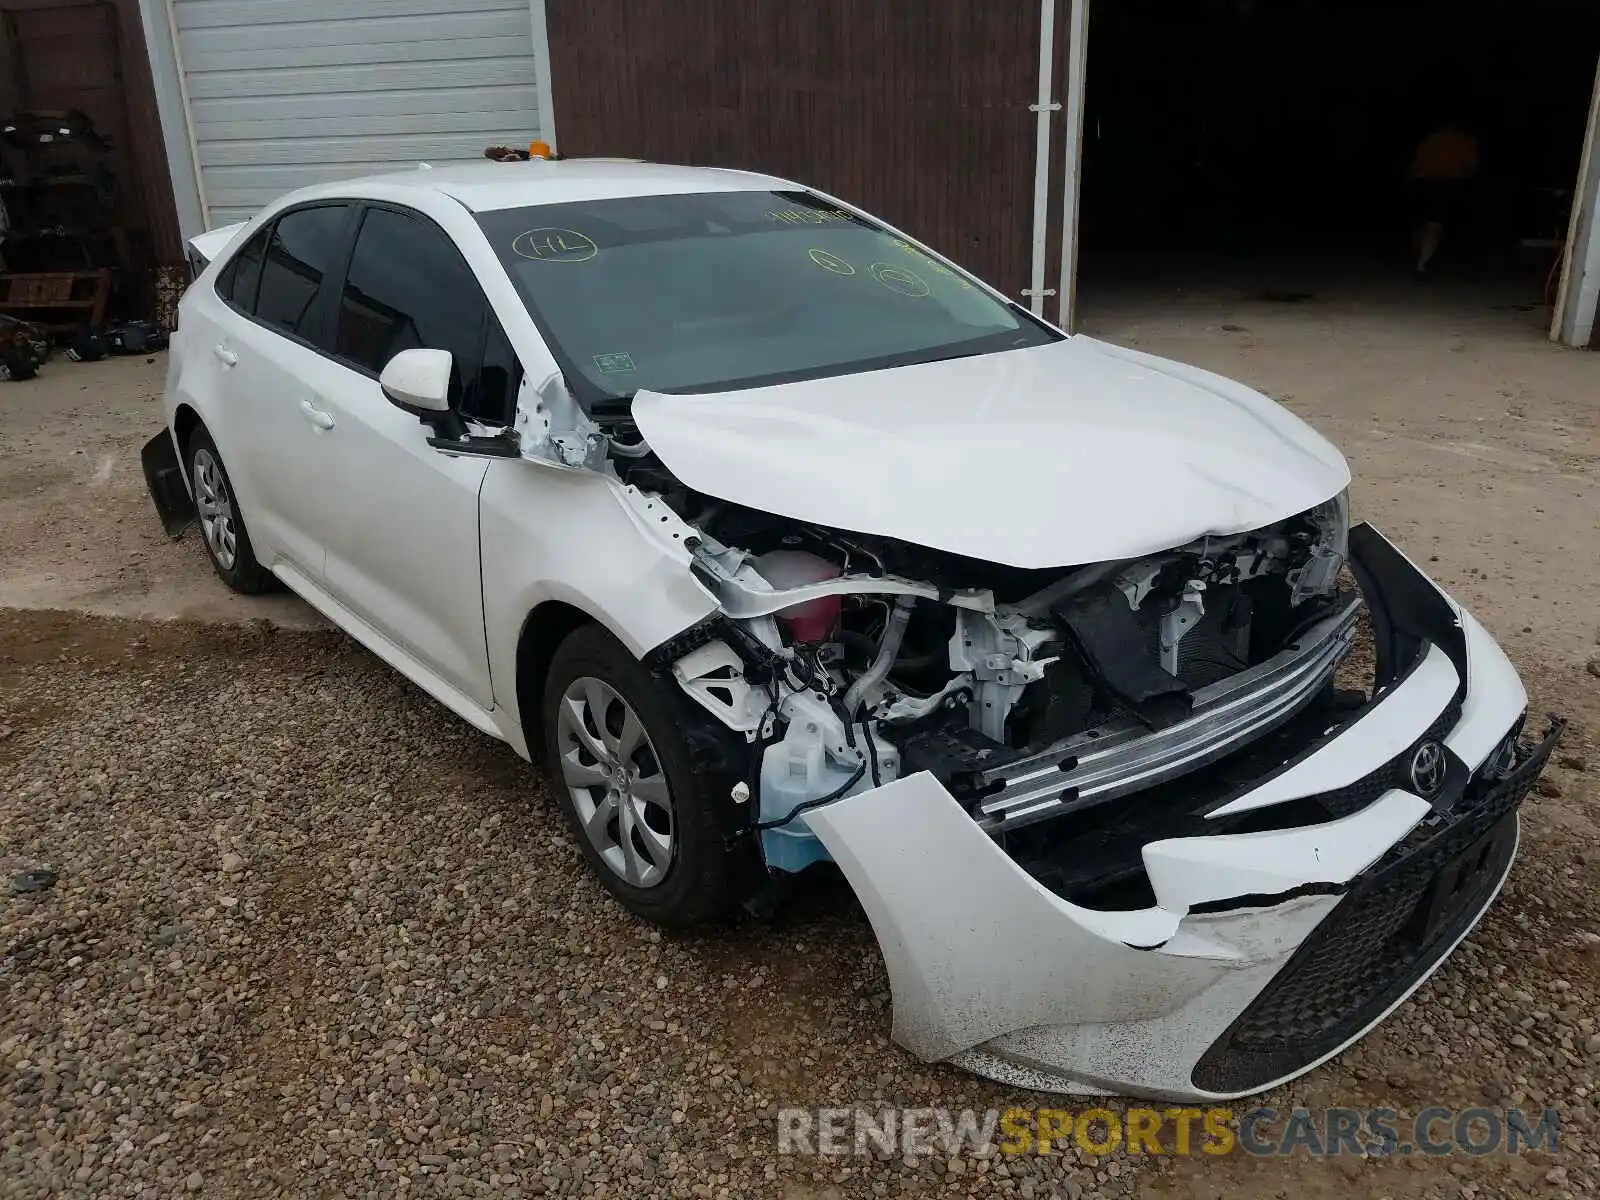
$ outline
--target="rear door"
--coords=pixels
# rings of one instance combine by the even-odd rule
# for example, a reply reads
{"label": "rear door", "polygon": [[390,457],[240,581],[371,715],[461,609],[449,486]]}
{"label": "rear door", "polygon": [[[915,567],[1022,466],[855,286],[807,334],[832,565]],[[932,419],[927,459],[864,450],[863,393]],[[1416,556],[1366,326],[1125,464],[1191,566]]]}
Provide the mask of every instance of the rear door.
{"label": "rear door", "polygon": [[348,250],[348,240],[356,209],[348,203],[323,203],[290,210],[254,235],[219,276],[216,290],[229,306],[209,355],[223,376],[219,389],[226,415],[215,432],[258,554],[269,568],[285,567],[320,582],[323,573],[324,541],[338,465],[325,393],[340,381],[340,371],[326,354],[335,295],[329,276],[336,277]]}
{"label": "rear door", "polygon": [[328,393],[339,453],[338,504],[327,529],[326,583],[330,592],[395,644],[485,710],[493,705],[485,638],[479,551],[478,495],[489,461],[443,454],[428,444],[429,429],[386,399],[377,380],[385,364],[404,348],[448,349],[453,356],[452,405],[482,424],[507,425],[512,419],[521,370],[476,278],[449,235],[425,216],[398,206],[373,204],[362,215],[333,320],[333,352],[342,382]]}

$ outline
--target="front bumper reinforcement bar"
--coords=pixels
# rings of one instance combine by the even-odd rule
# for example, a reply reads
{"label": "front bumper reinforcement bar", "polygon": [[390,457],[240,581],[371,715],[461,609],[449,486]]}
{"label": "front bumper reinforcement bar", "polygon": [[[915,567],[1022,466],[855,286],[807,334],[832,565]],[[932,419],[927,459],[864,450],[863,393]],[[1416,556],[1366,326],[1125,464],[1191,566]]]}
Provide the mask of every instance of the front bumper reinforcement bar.
{"label": "front bumper reinforcement bar", "polygon": [[1292,717],[1321,692],[1345,657],[1355,636],[1362,601],[1354,597],[1345,607],[1306,630],[1290,647],[1255,667],[1196,691],[1192,716],[1157,732],[1131,719],[1112,727],[1075,735],[1037,753],[978,774],[974,783],[982,798],[975,813],[984,831],[996,833],[1094,805],[1163,782],[1212,762]]}

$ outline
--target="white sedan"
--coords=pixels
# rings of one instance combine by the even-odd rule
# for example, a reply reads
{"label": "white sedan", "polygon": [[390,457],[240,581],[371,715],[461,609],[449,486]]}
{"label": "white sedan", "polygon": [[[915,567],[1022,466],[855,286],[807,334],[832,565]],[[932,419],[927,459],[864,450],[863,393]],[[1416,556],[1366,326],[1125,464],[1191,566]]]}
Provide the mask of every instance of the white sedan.
{"label": "white sedan", "polygon": [[[166,429],[144,449],[152,495],[171,534],[197,520],[218,574],[240,592],[285,584],[468,722],[548,767],[581,849],[616,900],[645,919],[678,926],[775,905],[795,872],[830,859],[851,883],[877,933],[893,989],[894,1035],[910,1051],[1020,1085],[1186,1098],[1243,1096],[1305,1071],[1362,1035],[1432,972],[1493,901],[1516,852],[1518,807],[1560,736],[1560,723],[1522,740],[1527,697],[1487,633],[1374,529],[1348,523],[1346,462],[1328,442],[1267,398],[1216,375],[1054,329],[924,246],[840,200],[780,179],[738,172],[579,160],[425,170],[298,191],[201,251],[210,261],[183,299],[169,367]],[[1335,678],[1366,623],[1376,655],[1364,679]]]}

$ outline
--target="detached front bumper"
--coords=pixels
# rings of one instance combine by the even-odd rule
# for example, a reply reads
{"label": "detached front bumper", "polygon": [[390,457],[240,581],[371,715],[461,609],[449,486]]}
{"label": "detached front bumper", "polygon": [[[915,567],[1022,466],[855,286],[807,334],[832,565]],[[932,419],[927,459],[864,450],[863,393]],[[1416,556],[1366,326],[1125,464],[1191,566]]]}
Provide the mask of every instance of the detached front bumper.
{"label": "detached front bumper", "polygon": [[[1012,1084],[1048,1090],[1219,1099],[1250,1094],[1311,1069],[1364,1034],[1424,981],[1485,912],[1509,870],[1517,843],[1517,810],[1561,735],[1557,720],[1535,745],[1517,741],[1527,698],[1512,667],[1487,633],[1374,530],[1360,525],[1351,534],[1352,561],[1368,602],[1377,649],[1379,692],[1354,720],[1206,814],[1217,833],[1167,837],[1154,824],[1141,854],[1154,904],[1134,909],[1095,909],[1068,902],[1021,868],[931,774],[917,774],[810,811],[807,821],[852,883],[877,933],[892,983],[895,1039],[925,1060],[946,1060]],[[1117,802],[1137,807],[1138,793]]]}

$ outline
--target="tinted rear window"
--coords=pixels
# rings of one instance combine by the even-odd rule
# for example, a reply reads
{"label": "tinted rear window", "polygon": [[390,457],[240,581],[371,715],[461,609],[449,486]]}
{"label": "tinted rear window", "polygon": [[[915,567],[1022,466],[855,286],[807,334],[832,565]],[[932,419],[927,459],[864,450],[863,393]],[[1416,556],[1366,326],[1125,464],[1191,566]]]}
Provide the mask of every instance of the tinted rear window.
{"label": "tinted rear window", "polygon": [[348,213],[347,206],[331,205],[293,211],[276,221],[261,272],[261,279],[254,309],[257,319],[282,331],[311,340],[316,331],[310,327],[310,316],[323,279],[335,259]]}
{"label": "tinted rear window", "polygon": [[244,312],[253,314],[267,242],[271,235],[270,227],[255,234],[220,273],[217,285],[218,294]]}

